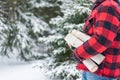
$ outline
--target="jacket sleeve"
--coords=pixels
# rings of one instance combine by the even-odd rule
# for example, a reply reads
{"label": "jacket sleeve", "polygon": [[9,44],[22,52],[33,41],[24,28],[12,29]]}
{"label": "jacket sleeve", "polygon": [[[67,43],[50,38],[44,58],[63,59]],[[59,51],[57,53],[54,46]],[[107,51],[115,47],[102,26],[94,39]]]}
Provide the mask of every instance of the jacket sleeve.
{"label": "jacket sleeve", "polygon": [[97,14],[95,15],[97,16],[95,21],[94,28],[94,32],[90,39],[82,44],[82,45],[75,49],[74,50],[73,52],[77,59],[80,60],[81,60],[81,57],[83,61],[83,59],[87,59],[97,54],[100,54],[101,53],[111,46],[112,43],[117,34],[119,23],[120,23],[117,17],[117,13],[113,7],[107,6],[105,7],[101,7],[101,9],[99,9]]}

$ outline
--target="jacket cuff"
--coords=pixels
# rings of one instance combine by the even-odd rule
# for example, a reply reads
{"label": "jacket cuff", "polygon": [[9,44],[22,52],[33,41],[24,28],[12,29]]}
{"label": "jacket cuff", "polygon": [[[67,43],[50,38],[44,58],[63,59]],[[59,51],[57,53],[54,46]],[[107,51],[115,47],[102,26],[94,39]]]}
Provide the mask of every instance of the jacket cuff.
{"label": "jacket cuff", "polygon": [[77,49],[74,49],[73,52],[74,55],[77,60],[77,61],[81,63],[84,59],[85,58],[79,57],[81,56],[77,53]]}

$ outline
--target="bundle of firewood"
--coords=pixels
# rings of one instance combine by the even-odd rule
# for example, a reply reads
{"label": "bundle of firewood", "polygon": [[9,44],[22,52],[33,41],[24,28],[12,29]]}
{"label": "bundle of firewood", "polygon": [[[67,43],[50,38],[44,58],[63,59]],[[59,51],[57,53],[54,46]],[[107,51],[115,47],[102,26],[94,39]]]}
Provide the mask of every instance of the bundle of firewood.
{"label": "bundle of firewood", "polygon": [[[71,32],[66,35],[65,40],[69,46],[75,47],[76,48],[83,44],[83,43],[89,39],[90,39],[90,36],[87,35],[81,32],[76,30],[72,30]],[[89,70],[92,72],[95,72],[98,68],[97,63],[99,65],[105,58],[106,57],[101,54],[98,54],[94,56],[89,59],[83,60],[83,63],[88,69]]]}

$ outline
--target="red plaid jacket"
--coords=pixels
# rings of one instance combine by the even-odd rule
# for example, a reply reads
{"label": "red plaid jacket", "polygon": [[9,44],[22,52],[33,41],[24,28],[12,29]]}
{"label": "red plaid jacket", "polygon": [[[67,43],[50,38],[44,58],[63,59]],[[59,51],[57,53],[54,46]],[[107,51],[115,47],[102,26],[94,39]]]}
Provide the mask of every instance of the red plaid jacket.
{"label": "red plaid jacket", "polygon": [[103,54],[105,56],[105,60],[99,65],[99,69],[94,73],[100,76],[102,76],[112,78],[116,78],[120,76],[120,7],[115,0],[97,0],[95,3],[94,7],[91,13],[85,22],[84,31],[86,33],[92,36],[91,37],[88,41],[87,41],[82,44],[84,45],[81,45],[77,48],[73,52],[75,56],[78,60],[79,62],[77,66],[76,65],[77,69],[82,70],[88,71],[88,70],[85,66],[81,61],[89,58],[97,54]]}

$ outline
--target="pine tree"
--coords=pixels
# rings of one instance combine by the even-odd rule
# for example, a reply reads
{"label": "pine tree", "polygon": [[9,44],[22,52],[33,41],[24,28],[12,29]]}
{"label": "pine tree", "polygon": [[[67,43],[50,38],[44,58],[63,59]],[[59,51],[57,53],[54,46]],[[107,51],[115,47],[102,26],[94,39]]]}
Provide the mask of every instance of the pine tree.
{"label": "pine tree", "polygon": [[[89,3],[87,5],[87,2],[82,3],[76,2],[78,1],[68,0],[70,1],[66,0],[61,0],[62,2],[61,6],[60,4],[61,11],[62,11],[64,15],[62,16],[58,16],[54,18],[52,18],[49,22],[51,29],[51,33],[48,37],[47,41],[50,45],[48,47],[50,55],[54,59],[52,63],[50,62],[48,65],[49,67],[47,72],[50,74],[48,75],[54,79],[60,78],[62,80],[75,80],[80,77],[79,70],[78,72],[75,68],[75,63],[74,59],[73,62],[71,58],[72,51],[67,44],[64,39],[64,38],[70,31],[74,29],[81,30],[82,27],[84,23],[83,23],[85,18],[87,17],[90,11],[89,7],[88,9]],[[60,69],[62,71],[57,71]],[[72,71],[74,72],[75,74],[72,73]],[[51,70],[50,72],[49,70],[50,68]],[[70,69],[71,71],[69,71]]]}
{"label": "pine tree", "polygon": [[[49,28],[48,24],[44,21],[42,19],[38,18],[40,16],[37,16],[35,10],[34,12],[35,6],[32,4],[34,3],[30,0],[6,0],[4,1],[0,1],[1,5],[1,17],[0,21],[2,28],[1,26],[0,33],[0,39],[1,37],[0,43],[1,41],[0,45],[1,47],[0,54],[4,56],[4,55],[10,57],[16,56],[16,58],[20,58],[24,60],[29,60],[43,58],[45,57],[43,52],[44,44],[42,44],[43,42],[38,39],[44,36],[48,34],[46,33],[49,32]],[[33,2],[35,3],[37,3],[37,1]],[[42,45],[42,50],[41,48]]]}
{"label": "pine tree", "polygon": [[45,68],[46,73],[53,79],[70,80],[74,80],[78,78],[80,78],[80,72],[75,69],[75,61],[71,59],[71,55],[72,51],[71,50],[68,46],[64,39],[65,36],[73,29],[81,30],[82,27],[84,23],[83,22],[89,13],[90,9],[88,7],[90,3],[83,0],[1,0],[0,2],[1,6],[0,13],[1,18],[0,21],[2,27],[0,29],[0,49],[1,47],[0,53],[1,55],[10,57],[11,58],[16,55],[16,58],[20,58],[27,61],[27,60],[40,59],[46,59],[46,63],[43,64],[42,67]]}

